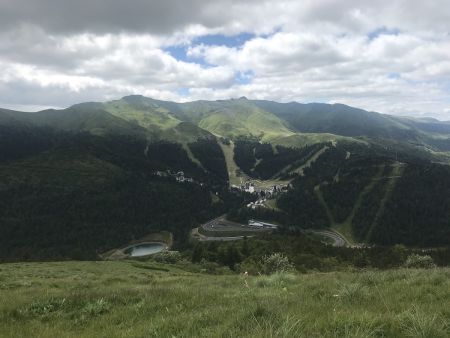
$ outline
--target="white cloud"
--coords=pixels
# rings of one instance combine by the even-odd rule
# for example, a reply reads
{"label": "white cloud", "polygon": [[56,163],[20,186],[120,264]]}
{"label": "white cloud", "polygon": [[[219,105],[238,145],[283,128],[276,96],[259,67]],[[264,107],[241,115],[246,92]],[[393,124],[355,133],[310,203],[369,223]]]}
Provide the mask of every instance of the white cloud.
{"label": "white cloud", "polygon": [[[450,34],[450,7],[447,0],[426,1],[416,0],[344,1],[322,0],[241,1],[223,0],[207,2],[198,0],[184,1],[171,0],[160,2],[137,0],[130,2],[104,0],[68,2],[11,0],[0,0],[0,106],[65,106],[86,100],[105,100],[132,93],[173,100],[210,99],[245,96],[283,101],[304,101],[340,102],[386,113],[401,114],[428,114],[449,120]],[[234,35],[245,32],[256,35],[241,45],[232,46],[196,44],[194,39],[208,34]],[[166,51],[166,47],[176,45],[187,47],[187,58],[177,58]],[[179,94],[188,90],[188,96]]]}

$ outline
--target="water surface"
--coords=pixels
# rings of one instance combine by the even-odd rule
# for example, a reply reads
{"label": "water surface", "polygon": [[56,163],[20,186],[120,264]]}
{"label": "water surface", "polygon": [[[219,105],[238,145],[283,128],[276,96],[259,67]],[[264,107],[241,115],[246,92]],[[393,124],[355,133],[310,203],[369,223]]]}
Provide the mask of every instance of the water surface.
{"label": "water surface", "polygon": [[147,243],[137,244],[133,246],[126,249],[124,253],[128,254],[132,257],[137,257],[151,255],[160,252],[164,250],[166,246],[162,243],[158,243],[154,242],[156,243]]}

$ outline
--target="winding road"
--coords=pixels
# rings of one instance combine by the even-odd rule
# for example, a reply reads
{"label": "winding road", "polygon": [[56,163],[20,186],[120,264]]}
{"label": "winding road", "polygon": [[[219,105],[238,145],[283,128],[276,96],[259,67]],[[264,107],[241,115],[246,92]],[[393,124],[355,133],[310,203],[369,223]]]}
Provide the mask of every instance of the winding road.
{"label": "winding road", "polygon": [[338,232],[334,230],[315,230],[309,229],[304,232],[309,233],[311,233],[322,236],[327,237],[333,240],[334,241],[332,245],[336,247],[342,247],[347,246],[350,244],[349,243],[343,235]]}
{"label": "winding road", "polygon": [[[193,229],[191,232],[192,237],[200,241],[230,241],[241,240],[245,237],[253,237],[249,232],[255,234],[268,231],[268,229],[256,228],[251,226],[228,221],[225,219],[225,215],[223,215],[205,223],[198,228]],[[319,230],[313,229],[308,229],[303,231],[307,234],[313,234],[329,238],[333,241],[332,246],[339,247],[351,246],[350,242],[340,233],[333,229],[323,229]],[[204,230],[212,233],[216,232],[218,236],[211,236],[205,235],[199,232],[200,227]],[[220,236],[221,231],[222,233],[231,232],[238,233],[242,232],[242,235],[228,236]]]}

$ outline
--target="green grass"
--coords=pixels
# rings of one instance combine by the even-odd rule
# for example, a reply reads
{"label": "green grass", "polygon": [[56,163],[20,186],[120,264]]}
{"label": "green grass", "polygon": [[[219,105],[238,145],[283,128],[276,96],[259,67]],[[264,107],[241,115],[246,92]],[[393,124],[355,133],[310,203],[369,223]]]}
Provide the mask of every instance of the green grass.
{"label": "green grass", "polygon": [[219,141],[219,145],[221,146],[226,162],[229,178],[230,185],[240,185],[246,182],[252,182],[256,188],[265,189],[269,188],[275,185],[283,184],[287,184],[291,181],[287,180],[280,180],[276,179],[268,180],[260,180],[251,178],[240,170],[238,166],[234,160],[234,143],[232,142],[228,145],[225,144]]}
{"label": "green grass", "polygon": [[302,337],[448,337],[450,316],[450,269],[317,273],[303,275],[285,274],[268,276],[212,275],[187,271],[188,263],[175,266],[163,265],[152,262],[121,261],[117,262],[73,262],[2,264],[0,268],[0,337]]}
{"label": "green grass", "polygon": [[277,206],[277,202],[275,198],[271,199],[269,199],[264,202],[264,204],[267,208],[272,209],[277,211],[281,211]]}
{"label": "green grass", "polygon": [[[231,141],[229,145],[225,144],[220,141],[218,141],[221,148],[224,154],[225,159],[229,178],[230,185],[239,185],[248,180],[250,178],[241,171],[238,166],[234,160],[234,143]],[[238,175],[238,169],[240,173]]]}
{"label": "green grass", "polygon": [[314,190],[315,195],[325,210],[327,217],[329,221],[329,226],[342,235],[345,239],[348,244],[355,244],[356,240],[354,239],[351,222],[348,221],[348,219],[342,223],[338,223],[336,222],[332,213],[328,205],[324,199],[323,195],[320,189],[320,185],[317,185]]}
{"label": "green grass", "polygon": [[233,138],[240,136],[251,136],[260,137],[265,143],[275,138],[286,137],[294,134],[285,125],[278,117],[257,107],[246,100],[232,100],[224,103],[217,107],[215,103],[211,103],[210,109],[202,118],[199,122],[198,126],[216,135]]}
{"label": "green grass", "polygon": [[147,129],[152,129],[157,128],[162,130],[172,128],[179,124],[181,121],[175,118],[166,110],[160,107],[154,107],[150,106],[137,108],[129,103],[122,100],[116,100],[118,101],[113,101],[103,104],[105,110],[114,115],[128,121],[132,121]]}
{"label": "green grass", "polygon": [[357,143],[366,144],[367,142],[354,138],[350,137],[341,136],[333,134],[325,133],[296,133],[292,135],[274,138],[270,141],[274,144],[283,146],[288,147],[296,147],[300,148],[307,145],[311,145],[319,143],[332,142],[340,142]]}
{"label": "green grass", "polygon": [[[347,241],[351,244],[356,244],[357,242],[353,233],[353,218],[360,207],[365,197],[366,196],[371,193],[376,183],[382,176],[384,167],[380,167],[378,171],[372,179],[372,181],[365,187],[356,200],[352,209],[349,215],[345,221],[341,223],[336,222],[330,208],[326,202],[320,189],[320,185],[316,186],[314,191],[316,196],[326,212],[330,227],[334,229],[344,236]],[[384,208],[384,204],[392,191],[398,179],[402,174],[404,168],[397,164],[392,167],[392,168],[388,185],[387,191],[384,197],[379,211],[378,211],[376,219],[380,217],[378,214],[382,214]],[[371,231],[370,229],[368,237],[370,236]]]}
{"label": "green grass", "polygon": [[301,175],[302,176],[304,175],[304,171],[305,169],[310,167],[322,154],[326,152],[329,148],[328,146],[324,146],[315,153],[303,164],[297,168],[291,171],[290,173],[296,173]]}
{"label": "green grass", "polygon": [[402,176],[405,168],[397,163],[393,165],[391,170],[390,177],[385,189],[385,193],[383,197],[380,202],[380,206],[370,227],[367,233],[366,238],[367,243],[372,235],[374,229],[379,220],[383,214],[385,209],[385,205],[391,196],[399,178]]}

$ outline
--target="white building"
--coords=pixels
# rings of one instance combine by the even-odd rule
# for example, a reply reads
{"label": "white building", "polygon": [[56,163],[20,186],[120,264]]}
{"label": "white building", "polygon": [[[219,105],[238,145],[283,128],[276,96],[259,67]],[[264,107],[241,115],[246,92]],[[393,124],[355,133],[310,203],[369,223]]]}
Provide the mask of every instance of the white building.
{"label": "white building", "polygon": [[266,228],[275,229],[279,226],[277,225],[265,222],[254,220],[249,220],[248,223],[249,226],[252,226],[262,228]]}

